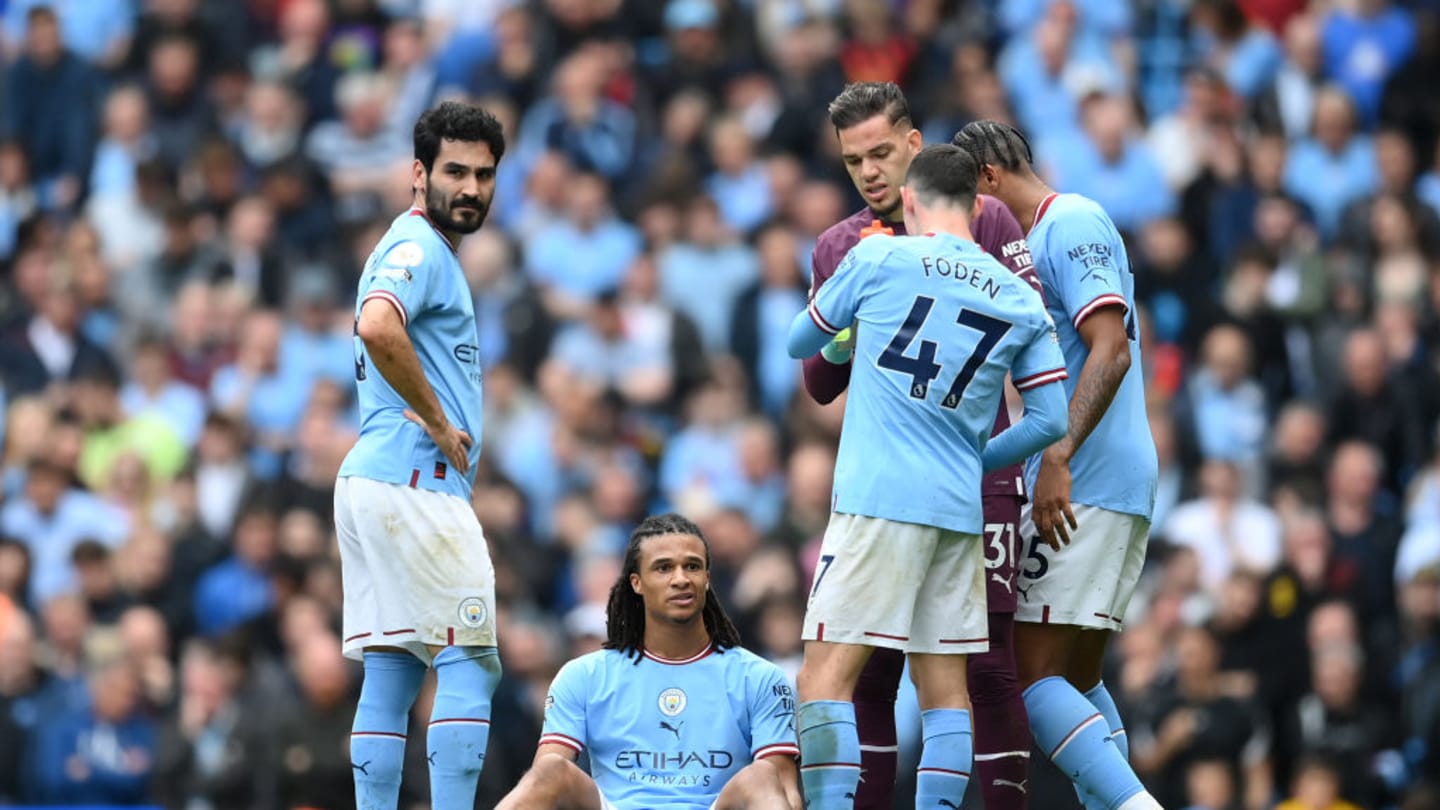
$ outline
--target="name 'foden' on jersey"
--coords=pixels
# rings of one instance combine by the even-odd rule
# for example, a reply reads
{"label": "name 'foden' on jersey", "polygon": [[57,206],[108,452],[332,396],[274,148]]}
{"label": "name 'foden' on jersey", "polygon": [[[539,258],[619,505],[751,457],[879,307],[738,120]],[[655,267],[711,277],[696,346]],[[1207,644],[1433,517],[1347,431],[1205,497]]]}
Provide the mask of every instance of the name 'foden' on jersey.
{"label": "name 'foden' on jersey", "polygon": [[941,256],[924,256],[919,260],[927,278],[948,278],[958,282],[968,283],[972,287],[986,294],[993,301],[1001,290],[1000,286],[986,268],[972,265],[962,261]]}

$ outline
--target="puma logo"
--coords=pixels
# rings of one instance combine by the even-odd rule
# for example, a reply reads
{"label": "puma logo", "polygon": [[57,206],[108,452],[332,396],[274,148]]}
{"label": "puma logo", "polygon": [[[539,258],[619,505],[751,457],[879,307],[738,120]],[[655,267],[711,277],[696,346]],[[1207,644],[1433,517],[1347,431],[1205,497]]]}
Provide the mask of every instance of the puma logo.
{"label": "puma logo", "polygon": [[372,761],[367,760],[365,762],[358,764],[352,762],[352,769],[357,771],[364,775],[368,776],[368,766]]}
{"label": "puma logo", "polygon": [[856,798],[854,793],[845,793],[842,799],[847,799],[852,801]]}
{"label": "puma logo", "polygon": [[1019,783],[1008,780],[1000,779],[992,779],[992,786],[1002,787],[1006,786],[1015,788],[1023,794],[1028,792],[1027,787],[1028,779],[1020,781]]}
{"label": "puma logo", "polygon": [[1012,593],[1014,592],[1013,586],[1010,579],[1002,576],[997,573],[991,573],[992,580],[1004,586],[1006,590]]}
{"label": "puma logo", "polygon": [[947,807],[952,808],[955,810],[959,810],[959,805],[958,805],[946,799],[942,799],[944,798],[938,800],[937,806],[942,807]]}
{"label": "puma logo", "polygon": [[680,740],[680,729],[683,725],[684,721],[678,721],[677,725],[672,726],[667,722],[662,720],[659,724],[660,728],[672,732],[676,737],[678,743]]}

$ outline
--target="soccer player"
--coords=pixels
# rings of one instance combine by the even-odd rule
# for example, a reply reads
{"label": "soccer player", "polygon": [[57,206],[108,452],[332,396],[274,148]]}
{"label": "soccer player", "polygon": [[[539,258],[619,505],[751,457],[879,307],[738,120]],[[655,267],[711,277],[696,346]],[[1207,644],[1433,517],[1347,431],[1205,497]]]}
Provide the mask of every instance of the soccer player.
{"label": "soccer player", "polygon": [[[1005,466],[1039,450],[1064,433],[1063,360],[1037,291],[975,245],[970,226],[975,206],[976,167],[966,152],[948,144],[924,148],[911,162],[901,194],[907,231],[925,236],[872,236],[858,242],[792,325],[787,349],[793,357],[808,357],[828,344],[845,324],[857,322],[851,378],[835,473],[834,503],[806,613],[804,662],[797,679],[801,702],[797,714],[805,797],[813,807],[850,808],[860,779],[860,752],[851,693],[873,647],[906,652],[921,708],[924,745],[917,775],[916,807],[960,806],[973,757],[965,656],[988,648],[980,483],[983,470]],[[1026,402],[1026,417],[989,439],[1009,371]]]}
{"label": "soccer player", "polygon": [[1069,433],[1026,465],[1032,501],[1022,522],[1028,545],[1016,618],[1017,666],[1034,735],[1041,748],[1073,779],[1088,808],[1156,807],[1128,765],[1126,735],[1114,703],[1100,678],[1109,635],[1118,630],[1143,566],[1158,477],[1156,451],[1148,426],[1134,310],[1133,279],[1125,246],[1113,223],[1097,203],[1078,195],[1054,193],[1035,173],[1029,143],[1017,129],[991,120],[968,124],[952,141],[972,155],[981,172],[980,188],[1004,202],[1026,230],[1047,305],[1056,323],[1068,373]]}
{"label": "soccer player", "polygon": [[[793,694],[780,668],[739,647],[738,632],[710,588],[711,557],[708,545],[696,524],[676,514],[647,517],[631,534],[621,574],[609,593],[605,648],[567,663],[556,676],[547,695],[543,733],[531,770],[498,807],[502,810],[648,810],[656,808],[799,810]],[[590,775],[574,764],[581,752],[589,753]]]}
{"label": "soccer player", "polygon": [[[975,776],[987,810],[1026,810],[1030,732],[1016,675],[1012,640],[1019,519],[1025,496],[1020,465],[1010,465],[987,474],[982,481],[989,650],[968,657],[968,679],[975,731]],[[829,107],[846,169],[867,206],[821,234],[813,253],[812,294],[829,279],[844,256],[865,234],[906,234],[899,191],[912,158],[921,147],[921,133],[913,127],[906,99],[894,83],[865,82],[848,85]],[[895,703],[905,658],[900,651],[880,648],[871,656],[856,686],[854,701],[861,744],[863,778],[855,804],[863,810],[891,810],[897,765]],[[982,196],[971,230],[981,248],[1036,287],[1029,250],[1015,217],[998,200]],[[848,385],[851,370],[849,341],[840,341],[804,361],[804,381],[811,396],[822,404],[832,402]],[[998,406],[993,430],[998,433],[1011,423],[1003,400]]]}
{"label": "soccer player", "polygon": [[360,276],[355,317],[355,371],[362,420],[359,439],[341,466],[335,492],[336,529],[340,545],[344,591],[343,644],[347,656],[364,660],[364,679],[352,731],[350,748],[358,810],[393,810],[397,805],[409,712],[428,664],[436,669],[437,686],[426,740],[434,808],[472,808],[487,745],[491,696],[500,676],[494,625],[494,572],[470,496],[480,449],[482,392],[473,301],[455,251],[462,236],[481,228],[493,198],[497,165],[506,147],[500,124],[488,111],[448,101],[422,115],[414,127],[413,208],[396,218],[369,258]]}

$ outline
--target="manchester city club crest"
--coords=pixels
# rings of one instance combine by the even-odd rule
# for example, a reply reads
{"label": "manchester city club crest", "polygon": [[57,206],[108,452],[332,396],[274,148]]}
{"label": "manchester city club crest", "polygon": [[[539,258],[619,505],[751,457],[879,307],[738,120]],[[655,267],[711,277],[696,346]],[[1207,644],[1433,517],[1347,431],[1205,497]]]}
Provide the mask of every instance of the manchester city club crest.
{"label": "manchester city club crest", "polygon": [[683,712],[687,704],[687,696],[683,690],[671,687],[666,689],[659,694],[658,705],[661,713],[669,717],[675,717]]}
{"label": "manchester city club crest", "polygon": [[477,629],[484,625],[487,617],[487,612],[485,604],[480,598],[471,597],[460,601],[458,613],[459,621],[465,626],[473,629]]}

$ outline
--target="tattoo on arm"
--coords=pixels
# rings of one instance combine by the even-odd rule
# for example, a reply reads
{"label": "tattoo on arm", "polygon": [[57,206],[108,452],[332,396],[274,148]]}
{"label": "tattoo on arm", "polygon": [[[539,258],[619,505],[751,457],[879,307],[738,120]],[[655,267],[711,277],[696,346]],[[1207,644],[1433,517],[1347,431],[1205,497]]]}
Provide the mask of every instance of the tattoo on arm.
{"label": "tattoo on arm", "polygon": [[1082,370],[1069,406],[1069,428],[1066,436],[1059,443],[1068,455],[1073,455],[1083,444],[1107,411],[1130,366],[1127,344],[1127,353],[1107,356],[1103,353],[1092,351]]}

